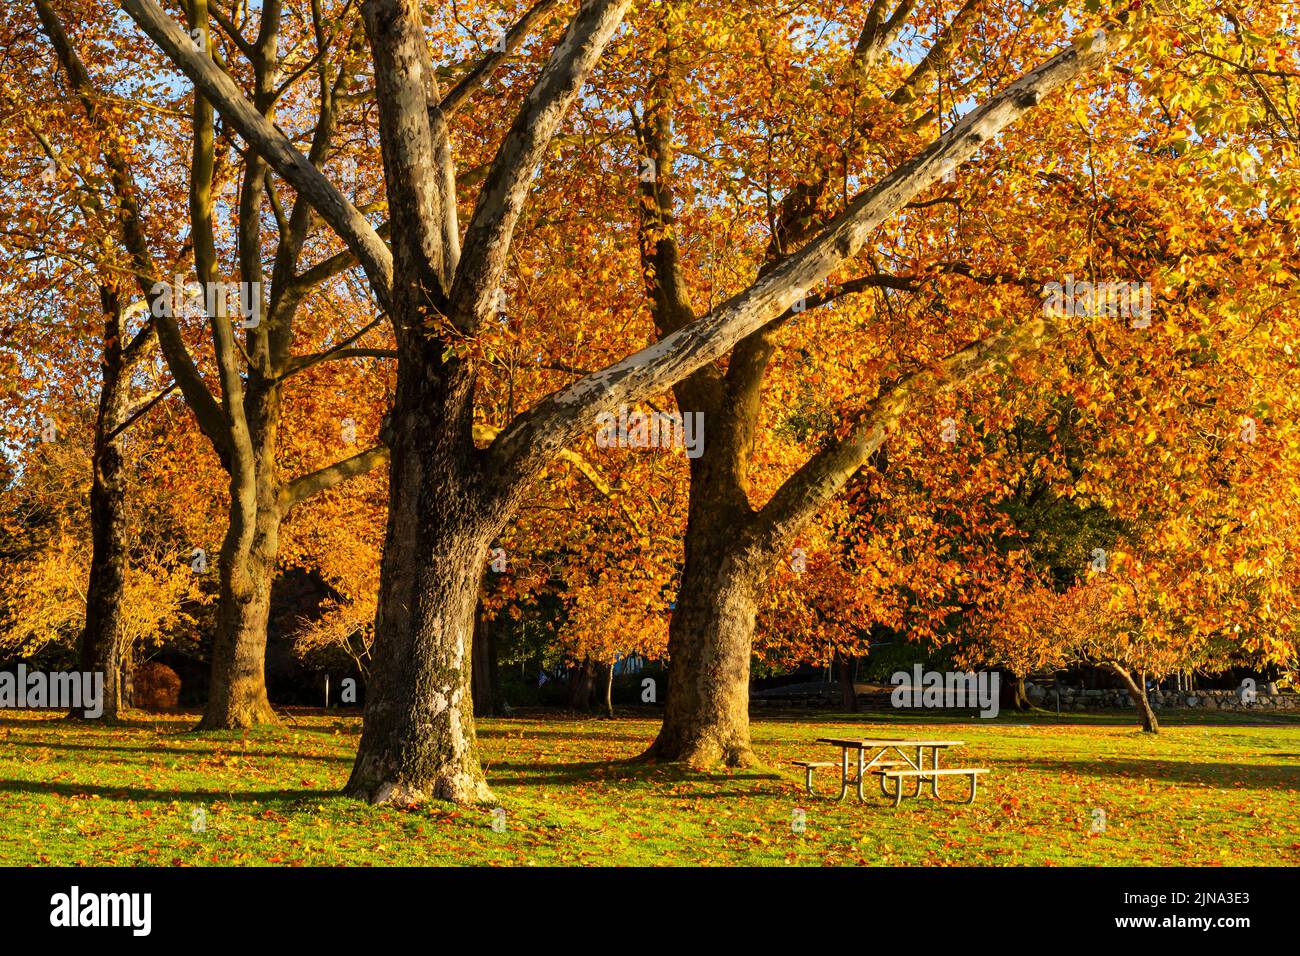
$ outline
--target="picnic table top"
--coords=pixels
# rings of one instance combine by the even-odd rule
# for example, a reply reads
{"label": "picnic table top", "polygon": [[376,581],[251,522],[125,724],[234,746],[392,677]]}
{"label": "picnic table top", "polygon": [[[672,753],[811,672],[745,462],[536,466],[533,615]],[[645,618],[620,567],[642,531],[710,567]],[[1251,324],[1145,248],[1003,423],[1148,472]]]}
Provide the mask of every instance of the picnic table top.
{"label": "picnic table top", "polygon": [[817,742],[826,743],[846,748],[891,747],[913,746],[928,747],[939,747],[960,746],[964,745],[964,741],[948,740],[904,739],[896,738],[817,738]]}

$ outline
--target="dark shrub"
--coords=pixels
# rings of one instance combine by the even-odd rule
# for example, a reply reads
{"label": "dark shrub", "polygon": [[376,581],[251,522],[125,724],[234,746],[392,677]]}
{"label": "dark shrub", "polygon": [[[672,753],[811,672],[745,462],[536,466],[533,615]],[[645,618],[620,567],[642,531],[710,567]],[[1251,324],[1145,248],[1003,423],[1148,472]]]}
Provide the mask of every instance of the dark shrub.
{"label": "dark shrub", "polygon": [[132,675],[132,706],[149,711],[164,711],[176,708],[178,701],[181,685],[180,679],[176,672],[165,664],[150,662],[136,668]]}

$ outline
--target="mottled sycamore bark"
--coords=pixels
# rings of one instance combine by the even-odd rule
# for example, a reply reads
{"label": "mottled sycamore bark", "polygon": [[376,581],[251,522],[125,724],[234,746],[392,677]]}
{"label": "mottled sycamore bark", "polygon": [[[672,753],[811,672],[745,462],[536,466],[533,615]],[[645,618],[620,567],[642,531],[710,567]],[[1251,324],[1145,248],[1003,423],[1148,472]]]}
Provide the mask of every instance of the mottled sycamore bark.
{"label": "mottled sycamore bark", "polygon": [[388,523],[382,566],[375,642],[359,753],[345,792],[371,802],[408,804],[434,797],[464,804],[492,800],[481,770],[474,729],[471,687],[473,626],[485,554],[504,523],[501,507],[484,502],[482,490],[487,480],[472,444],[461,441],[472,426],[468,376],[462,371],[447,379],[433,373],[442,360],[431,354],[422,361],[402,361],[393,413]]}

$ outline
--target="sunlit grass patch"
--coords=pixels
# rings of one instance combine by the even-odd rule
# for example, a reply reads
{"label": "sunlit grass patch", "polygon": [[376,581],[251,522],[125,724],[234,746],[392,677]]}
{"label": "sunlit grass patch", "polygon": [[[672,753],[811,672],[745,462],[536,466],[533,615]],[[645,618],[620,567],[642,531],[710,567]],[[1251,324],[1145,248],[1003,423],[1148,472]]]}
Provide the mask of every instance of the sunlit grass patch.
{"label": "sunlit grass patch", "polygon": [[[544,712],[481,722],[480,745],[490,781],[506,813],[506,829],[494,833],[491,809],[429,805],[413,810],[369,807],[336,795],[348,777],[361,723],[357,717],[298,712],[284,726],[243,734],[194,735],[192,717],[141,717],[122,727],[83,726],[48,714],[7,715],[0,723],[0,864],[309,865],[474,865],[1099,864],[1294,865],[1300,861],[1300,721],[1223,715],[1210,720],[1168,717],[1158,738],[1141,734],[1126,714],[1008,715],[994,722],[883,714],[844,715],[766,714],[753,724],[755,747],[765,766],[749,770],[712,772],[628,762],[650,743],[658,724],[653,718],[575,719]],[[815,738],[858,734],[890,737],[941,736],[966,741],[945,763],[990,768],[974,805],[909,800],[896,810],[870,781],[867,804],[806,796],[794,758],[838,755]],[[792,812],[804,810],[804,832],[793,832]],[[952,782],[952,797],[964,795],[964,782]],[[835,782],[821,770],[823,790]]]}

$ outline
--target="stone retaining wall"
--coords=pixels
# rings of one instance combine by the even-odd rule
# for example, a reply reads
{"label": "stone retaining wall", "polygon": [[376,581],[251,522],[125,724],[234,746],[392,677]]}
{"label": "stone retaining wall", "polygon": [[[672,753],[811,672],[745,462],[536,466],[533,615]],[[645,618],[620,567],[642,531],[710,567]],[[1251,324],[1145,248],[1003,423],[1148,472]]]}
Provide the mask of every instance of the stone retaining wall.
{"label": "stone retaining wall", "polygon": [[[1192,692],[1153,692],[1151,698],[1153,709],[1197,708],[1211,710],[1253,711],[1300,710],[1300,695],[1289,693],[1270,694],[1260,691],[1253,703],[1244,703],[1237,690],[1199,690]],[[1092,690],[1062,687],[1061,711],[1080,711],[1090,709],[1136,709],[1128,693],[1122,689]],[[824,693],[783,697],[751,698],[750,708],[790,709],[795,708],[841,709],[840,690],[829,686]],[[1056,710],[1055,690],[1026,683],[1026,692],[1032,704],[1047,710]],[[865,710],[891,710],[892,705],[888,694],[859,694],[859,706]]]}
{"label": "stone retaining wall", "polygon": [[[1198,690],[1189,692],[1153,691],[1150,698],[1154,709],[1183,708],[1242,711],[1259,710],[1300,710],[1300,695],[1283,693],[1272,694],[1259,692],[1252,703],[1243,702],[1240,690]],[[1134,703],[1126,690],[1118,689],[1090,690],[1062,687],[1061,692],[1060,710],[1070,710],[1135,708]],[[1056,690],[1032,686],[1027,683],[1026,692],[1031,702],[1046,709],[1056,709]]]}

